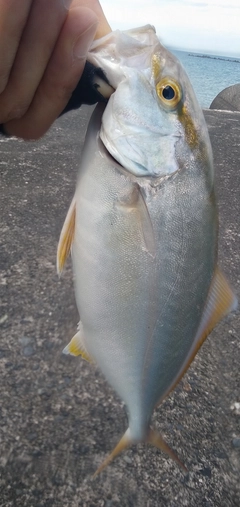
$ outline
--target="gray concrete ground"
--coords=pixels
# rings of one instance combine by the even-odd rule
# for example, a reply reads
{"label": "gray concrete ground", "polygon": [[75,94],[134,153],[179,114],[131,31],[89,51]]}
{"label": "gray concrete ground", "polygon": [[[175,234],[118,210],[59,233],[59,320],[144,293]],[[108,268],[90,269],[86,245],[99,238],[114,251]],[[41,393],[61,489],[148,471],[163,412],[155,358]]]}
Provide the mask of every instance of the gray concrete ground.
{"label": "gray concrete ground", "polygon": [[[79,359],[65,356],[60,353],[75,331],[78,318],[75,306],[70,261],[62,279],[58,280],[55,268],[55,257],[58,238],[65,215],[73,193],[84,133],[90,109],[85,107],[60,119],[42,140],[30,144],[12,139],[0,138],[1,198],[1,326],[0,355],[1,397],[0,435],[1,441],[0,468],[0,506],[53,507],[133,506],[139,507],[220,506],[227,507],[240,505],[240,383],[239,371],[240,351],[240,312],[231,315],[215,329],[202,348],[188,373],[175,391],[154,414],[153,423],[179,455],[189,469],[187,476],[167,457],[151,447],[140,445],[124,453],[93,482],[90,477],[104,457],[113,447],[126,428],[127,421],[123,406],[96,368]],[[205,112],[213,146],[217,176],[220,213],[220,262],[240,297],[240,113],[209,111]]]}

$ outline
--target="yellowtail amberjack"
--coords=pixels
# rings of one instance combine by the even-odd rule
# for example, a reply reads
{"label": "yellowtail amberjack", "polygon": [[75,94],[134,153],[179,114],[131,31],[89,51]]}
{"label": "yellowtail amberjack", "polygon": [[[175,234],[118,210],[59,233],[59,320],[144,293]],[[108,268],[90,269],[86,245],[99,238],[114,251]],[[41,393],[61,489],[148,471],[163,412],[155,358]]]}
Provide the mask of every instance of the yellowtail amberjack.
{"label": "yellowtail amberjack", "polygon": [[102,67],[115,91],[111,96],[105,109],[99,104],[92,116],[85,141],[76,192],[61,233],[58,251],[58,271],[62,270],[67,255],[71,247],[77,304],[81,320],[77,333],[65,349],[66,353],[78,354],[97,363],[108,381],[126,403],[129,419],[129,427],[117,446],[99,469],[103,468],[121,451],[133,443],[148,442],[168,452],[174,459],[179,460],[160,436],[150,426],[150,419],[155,406],[164,399],[181,379],[206,337],[221,318],[237,306],[237,301],[217,263],[217,236],[218,222],[214,183],[212,152],[207,129],[202,112],[185,71],[175,57],[161,45],[152,27],[146,27],[125,32],[116,31],[94,42],[89,58],[94,64]]}

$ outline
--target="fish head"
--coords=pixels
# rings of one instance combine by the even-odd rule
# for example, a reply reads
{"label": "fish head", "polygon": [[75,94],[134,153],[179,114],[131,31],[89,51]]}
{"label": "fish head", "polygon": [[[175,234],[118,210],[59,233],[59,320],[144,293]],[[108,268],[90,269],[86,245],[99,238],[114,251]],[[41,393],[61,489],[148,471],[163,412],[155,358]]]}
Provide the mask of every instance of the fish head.
{"label": "fish head", "polygon": [[105,146],[112,156],[126,169],[135,176],[166,177],[189,165],[194,157],[212,166],[212,153],[207,129],[201,108],[198,103],[188,77],[180,62],[160,42],[152,26],[148,25],[142,28],[123,32],[118,31],[110,33],[100,41],[95,41],[89,55],[89,59],[104,70],[110,83],[115,89],[109,100],[103,115],[100,136]]}

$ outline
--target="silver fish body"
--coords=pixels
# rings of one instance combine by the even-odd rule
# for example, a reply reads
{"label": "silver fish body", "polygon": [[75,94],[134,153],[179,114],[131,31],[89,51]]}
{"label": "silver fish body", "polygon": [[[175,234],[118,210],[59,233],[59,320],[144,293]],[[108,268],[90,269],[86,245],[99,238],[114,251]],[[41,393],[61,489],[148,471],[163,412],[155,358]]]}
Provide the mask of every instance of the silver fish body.
{"label": "silver fish body", "polygon": [[144,438],[154,406],[163,397],[175,379],[193,343],[201,318],[216,264],[217,216],[212,182],[200,166],[181,171],[168,179],[132,178],[107,153],[95,130],[101,117],[99,105],[91,121],[83,155],[83,170],[80,176],[76,193],[76,223],[75,236],[72,246],[72,257],[75,276],[76,298],[83,328],[84,340],[90,356],[94,358],[108,380],[128,407],[131,438],[137,441]]}
{"label": "silver fish body", "polygon": [[[178,62],[157,42],[151,55],[152,71],[141,74],[133,88],[134,104],[130,101],[128,111],[123,103],[124,92],[112,96],[106,109],[98,104],[90,122],[83,151],[80,172],[72,209],[74,213],[74,232],[71,246],[77,305],[81,320],[78,337],[85,351],[98,365],[109,382],[126,404],[129,418],[129,427],[123,441],[108,461],[129,444],[145,440],[161,447],[149,431],[150,419],[154,408],[171,390],[183,374],[206,336],[219,319],[236,305],[236,300],[217,269],[217,211],[215,195],[212,153],[206,125],[186,75]],[[181,96],[176,107],[168,106],[168,98],[162,97],[161,86],[167,88],[163,94],[167,96],[170,85]],[[218,312],[218,301],[227,290],[227,296]],[[137,134],[139,128],[141,143]],[[60,241],[60,251],[64,235]],[[136,94],[136,86],[140,93]]]}

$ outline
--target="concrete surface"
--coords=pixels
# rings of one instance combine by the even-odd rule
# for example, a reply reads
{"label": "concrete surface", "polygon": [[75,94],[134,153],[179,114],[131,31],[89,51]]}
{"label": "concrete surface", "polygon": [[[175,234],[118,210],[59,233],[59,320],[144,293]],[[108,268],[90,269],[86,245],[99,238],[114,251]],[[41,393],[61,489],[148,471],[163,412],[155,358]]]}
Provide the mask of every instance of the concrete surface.
{"label": "concrete surface", "polygon": [[[153,423],[179,455],[189,469],[187,476],[164,454],[148,446],[140,445],[124,453],[93,482],[91,476],[104,457],[113,447],[126,428],[127,421],[123,406],[96,368],[79,359],[62,355],[61,351],[75,331],[78,318],[74,301],[70,261],[62,279],[58,280],[55,269],[55,256],[59,233],[74,190],[77,170],[89,109],[85,108],[60,119],[40,142],[26,143],[12,139],[0,138],[1,198],[1,332],[0,353],[1,397],[0,436],[1,442],[0,465],[0,506],[52,507],[123,507],[240,506],[240,378],[239,373],[240,351],[240,312],[231,315],[215,329],[202,348],[187,375],[168,400],[154,413]],[[205,112],[214,150],[217,177],[220,214],[220,262],[240,297],[240,114],[209,111]]]}
{"label": "concrete surface", "polygon": [[212,102],[210,106],[210,109],[222,110],[233,111],[240,111],[240,83],[228,87],[221,91],[215,98]]}

